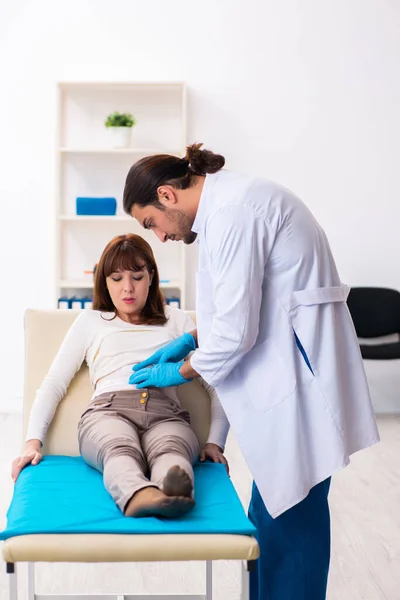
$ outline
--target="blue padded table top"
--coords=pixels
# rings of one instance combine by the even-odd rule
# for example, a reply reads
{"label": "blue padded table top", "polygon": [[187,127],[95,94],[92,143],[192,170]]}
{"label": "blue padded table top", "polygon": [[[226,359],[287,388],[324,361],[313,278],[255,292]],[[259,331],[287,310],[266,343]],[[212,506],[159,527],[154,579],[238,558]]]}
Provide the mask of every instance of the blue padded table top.
{"label": "blue padded table top", "polygon": [[247,517],[240,501],[223,465],[209,462],[199,463],[195,465],[195,507],[187,516],[175,519],[162,519],[153,517],[141,518],[125,517],[116,505],[104,486],[101,474],[87,465],[81,457],[53,456],[46,456],[39,465],[26,467],[21,473],[16,483],[12,500],[7,515],[7,527],[0,534],[2,540],[15,536],[31,534],[83,534],[87,533],[118,534],[228,534],[255,535],[255,529]]}

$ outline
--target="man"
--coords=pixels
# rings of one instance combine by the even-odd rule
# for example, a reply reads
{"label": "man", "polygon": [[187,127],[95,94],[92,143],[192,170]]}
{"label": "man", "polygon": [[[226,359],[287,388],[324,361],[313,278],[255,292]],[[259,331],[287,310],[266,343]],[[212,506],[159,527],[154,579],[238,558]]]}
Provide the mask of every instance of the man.
{"label": "man", "polygon": [[[136,366],[130,381],[138,387],[163,387],[180,384],[199,376],[215,387],[254,479],[253,492],[249,515],[256,527],[261,554],[256,571],[251,574],[251,600],[325,600],[330,554],[330,526],[328,496],[331,475],[347,465],[351,454],[379,441],[358,343],[346,302],[349,288],[341,283],[325,234],[307,207],[294,195],[276,184],[222,170],[224,158],[197,145],[189,146],[185,159],[164,155],[146,157],[133,165],[127,177],[124,195],[124,209],[161,240],[199,241],[199,264],[197,276],[197,331],[174,340],[164,351]],[[182,361],[194,349],[190,360]]]}

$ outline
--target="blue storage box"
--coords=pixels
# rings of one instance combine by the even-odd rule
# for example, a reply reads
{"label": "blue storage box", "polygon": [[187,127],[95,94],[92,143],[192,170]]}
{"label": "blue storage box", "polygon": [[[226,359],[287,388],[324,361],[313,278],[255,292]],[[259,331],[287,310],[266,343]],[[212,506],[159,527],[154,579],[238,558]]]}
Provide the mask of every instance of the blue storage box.
{"label": "blue storage box", "polygon": [[117,203],[116,198],[112,197],[76,197],[76,214],[81,216],[86,215],[95,215],[112,216],[116,214]]}

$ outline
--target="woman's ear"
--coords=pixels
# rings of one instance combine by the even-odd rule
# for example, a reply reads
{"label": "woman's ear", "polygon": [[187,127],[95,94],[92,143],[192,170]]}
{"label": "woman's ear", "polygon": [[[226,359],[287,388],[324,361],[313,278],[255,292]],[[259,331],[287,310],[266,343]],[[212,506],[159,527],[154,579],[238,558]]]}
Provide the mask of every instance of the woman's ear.
{"label": "woman's ear", "polygon": [[149,288],[151,285],[153,280],[154,274],[154,270],[152,270],[149,274]]}

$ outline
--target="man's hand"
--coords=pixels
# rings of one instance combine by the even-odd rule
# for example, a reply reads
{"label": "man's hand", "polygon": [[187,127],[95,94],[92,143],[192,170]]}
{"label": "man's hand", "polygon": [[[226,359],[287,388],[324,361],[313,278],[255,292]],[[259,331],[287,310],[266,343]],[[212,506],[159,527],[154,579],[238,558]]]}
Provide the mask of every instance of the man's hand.
{"label": "man's hand", "polygon": [[170,362],[177,362],[182,360],[192,351],[196,349],[196,341],[194,336],[190,333],[185,333],[172,341],[143,361],[133,366],[132,370],[136,372],[148,366]]}
{"label": "man's hand", "polygon": [[14,482],[15,483],[21,471],[29,464],[36,465],[42,460],[42,455],[40,451],[41,447],[41,441],[36,439],[34,440],[30,440],[26,442],[24,450],[22,454],[13,461],[11,475]]}
{"label": "man's hand", "polygon": [[136,389],[141,389],[151,387],[161,388],[181,385],[192,380],[184,378],[180,372],[184,360],[179,363],[175,363],[171,362],[152,366],[148,368],[144,368],[130,376],[129,383],[136,385]]}
{"label": "man's hand", "polygon": [[200,461],[203,462],[206,460],[209,460],[216,463],[220,463],[225,465],[229,476],[229,466],[228,462],[225,457],[221,448],[215,444],[211,443],[207,443],[202,451],[200,455]]}

